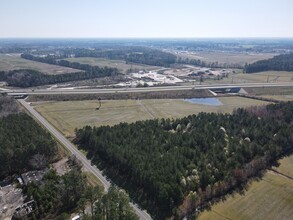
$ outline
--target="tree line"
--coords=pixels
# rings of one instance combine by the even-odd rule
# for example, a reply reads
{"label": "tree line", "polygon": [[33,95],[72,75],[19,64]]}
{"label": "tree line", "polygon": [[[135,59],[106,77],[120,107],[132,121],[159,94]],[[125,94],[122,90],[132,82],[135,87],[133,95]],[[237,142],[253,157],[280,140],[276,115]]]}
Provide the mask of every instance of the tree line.
{"label": "tree line", "polygon": [[44,63],[59,65],[74,68],[81,69],[87,71],[88,68],[96,68],[86,64],[82,64],[66,62],[65,63],[63,59],[73,56],[76,57],[90,57],[111,59],[115,59],[124,60],[129,63],[137,63],[149,65],[160,66],[168,67],[176,62],[176,56],[172,54],[156,49],[144,47],[132,46],[134,47],[123,47],[100,49],[90,49],[82,48],[66,49],[62,50],[61,54],[57,55],[48,55],[44,57],[36,56],[29,54],[22,54],[21,57],[25,59],[28,59],[40,62],[46,62]]}
{"label": "tree line", "polygon": [[[293,119],[293,102],[271,105],[247,109],[238,109],[232,115],[226,114],[202,113],[178,119],[159,119],[135,122],[130,124],[124,123],[110,127],[111,126],[94,127],[86,126],[81,129],[76,130],[76,144],[82,149],[87,151],[87,156],[119,185],[127,189],[129,194],[152,214],[157,220],[172,216],[179,219],[185,216],[192,215],[196,209],[200,209],[206,206],[210,200],[220,197],[246,183],[249,178],[259,174],[259,172],[269,166],[284,154],[292,151],[293,137],[292,123]],[[184,209],[178,208],[182,203],[186,204]]]}
{"label": "tree line", "polygon": [[131,46],[127,47],[126,46],[122,47],[119,47],[99,49],[98,48],[94,49],[88,49],[80,48],[69,50],[64,50],[64,55],[67,56],[73,55],[76,57],[91,57],[111,59],[121,59],[127,62],[132,63],[137,63],[149,65],[160,66],[168,67],[176,62],[176,56],[170,53],[162,51],[157,49],[139,46]]}
{"label": "tree line", "polygon": [[245,66],[245,71],[246,73],[250,73],[266,71],[293,71],[293,53],[288,53],[290,54],[282,54],[274,57],[270,59],[265,60],[261,60],[251,64]]}
{"label": "tree line", "polygon": [[220,63],[216,61],[217,62],[206,62],[199,59],[194,59],[178,57],[177,59],[177,63],[182,64],[186,64],[193,65],[201,67],[216,68],[236,68],[241,69],[244,67],[240,65],[235,63],[236,64]]}
{"label": "tree line", "polygon": [[[85,71],[96,77],[100,77],[116,75],[118,74],[118,70],[117,68],[105,67],[102,68],[98,66],[92,66],[87,64],[83,64],[76,62],[70,62],[66,60],[60,59],[56,59],[61,57],[59,57],[51,56],[49,55],[45,57],[42,57],[34,56],[30,54],[21,54],[21,57],[25,59],[31,60],[44,63],[66,67],[77,69]],[[62,56],[62,57],[66,57],[67,56]]]}
{"label": "tree line", "polygon": [[111,76],[119,74],[117,69],[115,69],[106,67],[102,68],[97,67],[92,70],[93,71],[78,72],[62,74],[52,75],[45,74],[41,72],[35,70],[29,69],[14,70],[6,72],[0,72],[0,81],[6,81],[10,86],[25,87],[29,87],[42,85],[51,84],[62,83],[72,81],[89,79],[107,76]]}

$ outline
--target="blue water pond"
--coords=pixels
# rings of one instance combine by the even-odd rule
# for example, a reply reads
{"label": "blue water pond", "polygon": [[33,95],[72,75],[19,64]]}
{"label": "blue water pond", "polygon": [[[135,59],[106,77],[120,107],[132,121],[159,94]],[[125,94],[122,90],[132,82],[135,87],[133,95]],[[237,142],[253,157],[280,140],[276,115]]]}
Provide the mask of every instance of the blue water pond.
{"label": "blue water pond", "polygon": [[216,106],[224,105],[223,104],[219,99],[215,98],[192,98],[190,99],[185,99],[183,100],[193,104],[209,105]]}

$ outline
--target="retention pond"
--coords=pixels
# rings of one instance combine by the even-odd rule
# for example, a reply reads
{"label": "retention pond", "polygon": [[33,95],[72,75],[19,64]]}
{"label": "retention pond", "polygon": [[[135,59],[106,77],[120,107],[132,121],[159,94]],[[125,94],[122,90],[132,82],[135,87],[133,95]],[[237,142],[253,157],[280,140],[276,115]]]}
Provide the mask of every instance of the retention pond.
{"label": "retention pond", "polygon": [[223,105],[223,103],[217,98],[192,98],[190,99],[184,99],[184,101],[194,104],[208,105],[217,106]]}

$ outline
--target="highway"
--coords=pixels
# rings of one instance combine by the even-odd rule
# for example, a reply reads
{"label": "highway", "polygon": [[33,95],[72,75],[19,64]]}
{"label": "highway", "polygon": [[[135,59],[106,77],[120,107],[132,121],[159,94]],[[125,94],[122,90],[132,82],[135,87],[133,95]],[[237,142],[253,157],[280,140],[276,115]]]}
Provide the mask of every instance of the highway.
{"label": "highway", "polygon": [[[82,162],[83,166],[86,171],[90,172],[96,176],[102,183],[107,192],[110,186],[110,182],[106,180],[102,173],[96,166],[92,166],[90,161],[68,140],[56,129],[44,118],[31,106],[23,99],[19,99],[18,101],[35,117],[35,119],[39,121],[56,139],[63,145]],[[130,203],[130,204],[134,209],[136,213],[139,217],[142,220],[150,220],[152,219],[149,214],[144,211],[139,209],[136,204]]]}
{"label": "highway", "polygon": [[154,87],[132,88],[121,88],[99,89],[73,89],[75,88],[70,89],[62,88],[64,89],[57,88],[59,89],[44,89],[32,90],[26,89],[8,90],[4,91],[9,95],[54,95],[77,94],[84,94],[119,93],[126,93],[149,92],[169,91],[188,90],[199,90],[204,89],[237,88],[241,87],[242,88],[251,88],[256,87],[260,88],[271,87],[288,87],[293,86],[293,82],[284,82],[282,83],[254,83],[232,84],[223,84],[203,85],[199,85],[177,86],[168,86]]}

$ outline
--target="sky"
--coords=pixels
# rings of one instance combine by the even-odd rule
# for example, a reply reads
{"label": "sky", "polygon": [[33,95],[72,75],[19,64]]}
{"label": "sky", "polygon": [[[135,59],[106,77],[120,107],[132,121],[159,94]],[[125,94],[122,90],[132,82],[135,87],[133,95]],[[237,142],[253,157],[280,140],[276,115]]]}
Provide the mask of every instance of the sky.
{"label": "sky", "polygon": [[262,37],[271,38],[293,38],[293,32],[293,0],[0,0],[0,38],[118,38],[234,38],[244,38],[249,37],[258,38]]}

